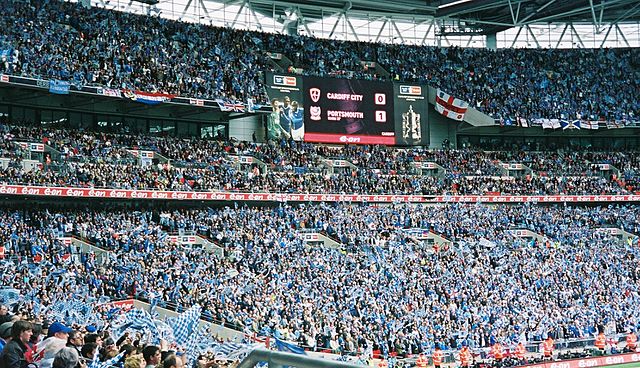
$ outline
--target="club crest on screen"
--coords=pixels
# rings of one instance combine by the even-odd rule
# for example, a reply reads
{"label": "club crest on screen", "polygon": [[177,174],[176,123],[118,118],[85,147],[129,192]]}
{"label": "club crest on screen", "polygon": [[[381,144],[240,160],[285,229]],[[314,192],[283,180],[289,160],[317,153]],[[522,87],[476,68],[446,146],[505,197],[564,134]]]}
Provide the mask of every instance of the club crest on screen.
{"label": "club crest on screen", "polygon": [[313,120],[318,121],[316,120],[321,120],[321,108],[318,106],[311,106],[310,109],[310,119]]}
{"label": "club crest on screen", "polygon": [[311,98],[313,102],[317,103],[319,101],[321,93],[320,89],[316,88],[312,88],[309,90],[310,98]]}

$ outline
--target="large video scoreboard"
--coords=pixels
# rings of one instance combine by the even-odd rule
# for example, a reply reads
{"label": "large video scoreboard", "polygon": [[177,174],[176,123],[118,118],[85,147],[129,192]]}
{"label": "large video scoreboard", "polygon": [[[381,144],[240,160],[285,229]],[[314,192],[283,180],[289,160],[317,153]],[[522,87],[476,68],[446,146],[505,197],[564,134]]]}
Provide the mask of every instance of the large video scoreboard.
{"label": "large video scoreboard", "polygon": [[427,120],[427,87],[419,85],[363,80],[296,76],[267,72],[267,91],[272,103],[273,111],[268,118],[268,132],[271,139],[283,137],[311,142],[398,145],[429,145],[429,134]]}

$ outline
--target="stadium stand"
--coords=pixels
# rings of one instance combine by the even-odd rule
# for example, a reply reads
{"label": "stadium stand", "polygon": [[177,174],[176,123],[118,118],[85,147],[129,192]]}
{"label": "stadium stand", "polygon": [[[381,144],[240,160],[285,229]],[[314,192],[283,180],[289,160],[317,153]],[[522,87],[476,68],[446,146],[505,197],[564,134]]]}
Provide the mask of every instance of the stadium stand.
{"label": "stadium stand", "polygon": [[[8,184],[53,185],[77,187],[203,191],[219,190],[238,191],[303,193],[439,194],[476,194],[497,193],[518,195],[563,194],[634,194],[637,190],[638,156],[632,152],[487,152],[473,149],[455,150],[394,149],[381,146],[350,146],[329,148],[321,145],[284,141],[266,144],[237,142],[121,135],[63,130],[47,130],[17,126],[4,126],[7,156],[13,160],[0,174],[1,181]],[[18,151],[22,149],[18,142],[43,142],[60,153],[58,160],[50,160],[39,170],[26,170],[18,164]],[[167,158],[171,162],[140,166],[131,152],[144,149]],[[415,162],[435,162],[447,171],[443,176],[422,176],[415,170]],[[322,162],[329,159],[348,160],[355,169],[329,173],[320,169]],[[244,170],[238,168],[231,159],[238,155],[246,155],[261,160],[267,167],[261,171],[257,166]],[[516,177],[505,175],[502,163],[520,163],[530,168],[533,175]],[[614,166],[619,174],[599,170],[601,164]],[[17,142],[12,148],[9,141]]]}
{"label": "stadium stand", "polygon": [[[254,208],[250,207],[169,211],[163,213],[77,210],[69,212],[3,210],[2,239],[7,259],[28,260],[10,265],[16,274],[6,272],[2,282],[27,294],[34,292],[42,306],[71,294],[112,299],[137,297],[182,310],[194,304],[202,305],[205,317],[249,334],[258,334],[296,342],[307,348],[353,353],[369,348],[386,355],[392,353],[403,356],[431,351],[437,342],[453,350],[465,344],[477,349],[488,347],[498,340],[510,344],[520,341],[541,341],[550,335],[557,339],[592,337],[598,324],[606,321],[607,334],[616,335],[638,327],[636,303],[638,240],[620,241],[602,228],[622,228],[634,233],[640,231],[636,206],[617,206],[586,208],[525,206],[492,208],[475,205],[415,208],[404,205],[381,207],[338,205],[319,205],[303,207]],[[170,240],[169,233],[198,233],[223,245],[229,258],[202,257],[202,249],[187,248]],[[57,239],[72,235],[115,254],[101,265],[89,254],[75,252],[72,246]],[[411,238],[406,231],[413,228],[434,231],[453,241],[456,247],[438,249]],[[340,251],[304,244],[300,231],[313,229],[324,232],[344,245]],[[528,229],[544,236],[546,241],[514,238],[508,229]],[[33,303],[23,304],[25,314],[33,315]]]}
{"label": "stadium stand", "polygon": [[[107,10],[87,9],[68,2],[52,1],[34,4],[5,0],[0,4],[6,11],[0,20],[5,31],[1,47],[11,52],[0,66],[0,73],[65,80],[80,85],[92,85],[181,95],[186,97],[219,99],[246,102],[248,97],[258,102],[267,101],[258,71],[270,69],[266,52],[281,52],[306,74],[358,78],[381,78],[363,70],[360,60],[377,61],[391,73],[393,79],[420,82],[444,89],[495,118],[558,118],[573,119],[582,117],[597,120],[638,120],[640,109],[636,97],[640,88],[636,74],[640,67],[638,49],[562,50],[492,50],[453,48],[443,49],[402,45],[369,44],[233,30],[179,22]],[[153,34],[147,34],[142,30],[153,30]],[[18,29],[12,24],[24,24]],[[40,45],[37,52],[32,45]]]}

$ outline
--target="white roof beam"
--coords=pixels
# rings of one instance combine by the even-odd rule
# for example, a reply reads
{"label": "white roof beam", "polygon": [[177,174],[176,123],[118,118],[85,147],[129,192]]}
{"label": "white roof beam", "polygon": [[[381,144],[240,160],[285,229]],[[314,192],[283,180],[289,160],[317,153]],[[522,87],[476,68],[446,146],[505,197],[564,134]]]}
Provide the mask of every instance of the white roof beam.
{"label": "white roof beam", "polygon": [[358,36],[358,34],[353,26],[346,13],[344,15],[344,19],[352,33],[357,41],[359,42],[360,40]]}
{"label": "white roof beam", "polygon": [[429,34],[433,28],[435,24],[435,19],[433,19],[426,32],[425,33],[421,43],[421,45],[424,45]]}
{"label": "white roof beam", "polygon": [[335,23],[334,24],[328,38],[331,38],[333,35],[338,25],[344,14],[344,12],[340,13],[339,13]]}
{"label": "white roof beam", "polygon": [[615,24],[615,26],[620,35],[625,43],[627,47],[630,47],[630,45],[626,37],[620,28],[618,24]]}
{"label": "white roof beam", "polygon": [[247,0],[244,0],[241,5],[236,14],[232,23],[230,27],[233,28],[234,28],[240,15],[244,9],[247,3]]}
{"label": "white roof beam", "polygon": [[582,48],[585,48],[585,46],[580,36],[575,28],[572,23],[570,23],[570,27],[573,33],[576,37],[579,43]]}
{"label": "white roof beam", "polygon": [[565,24],[565,26],[560,36],[556,45],[556,49],[559,48],[562,41],[565,35],[568,28],[569,28],[569,24]]}
{"label": "white roof beam", "polygon": [[537,39],[537,38],[533,32],[529,25],[526,26],[526,27],[529,32],[535,43],[537,48],[540,48],[540,45]]}
{"label": "white roof beam", "polygon": [[600,46],[602,49],[605,44],[610,33],[614,26],[613,22],[609,27]]}
{"label": "white roof beam", "polygon": [[378,42],[388,22],[388,18],[387,20],[386,17],[381,27],[375,40],[375,42]]}
{"label": "white roof beam", "polygon": [[391,20],[391,24],[397,33],[400,38],[401,41],[404,45],[405,41],[404,38],[402,34],[398,28],[395,22],[396,21]]}
{"label": "white roof beam", "polygon": [[523,28],[522,26],[518,28],[518,31],[515,36],[512,42],[511,47],[512,48],[514,47],[520,35]]}

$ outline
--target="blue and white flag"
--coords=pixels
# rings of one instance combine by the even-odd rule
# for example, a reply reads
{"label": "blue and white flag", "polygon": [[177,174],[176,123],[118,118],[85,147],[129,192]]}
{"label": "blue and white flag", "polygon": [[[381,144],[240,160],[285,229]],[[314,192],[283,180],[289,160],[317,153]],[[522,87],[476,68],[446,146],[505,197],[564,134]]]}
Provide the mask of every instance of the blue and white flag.
{"label": "blue and white flag", "polygon": [[113,366],[117,366],[119,362],[123,359],[125,352],[123,352],[118,355],[104,362],[100,362],[100,361],[97,357],[93,360],[89,366],[89,368],[110,368]]}
{"label": "blue and white flag", "polygon": [[156,344],[159,343],[159,336],[158,329],[155,322],[148,313],[140,309],[132,309],[120,316],[113,327],[114,335],[117,336],[122,336],[125,332],[132,330],[138,332],[142,331],[146,332],[153,337],[152,343]]}
{"label": "blue and white flag", "polygon": [[196,334],[198,327],[201,312],[201,308],[197,303],[179,316],[168,320],[168,324],[172,327],[176,343],[182,346],[186,346],[190,338]]}
{"label": "blue and white flag", "polygon": [[294,344],[281,340],[277,338],[273,338],[275,339],[275,345],[278,350],[281,351],[304,355],[306,355],[306,353],[303,348],[300,347]]}
{"label": "blue and white flag", "polygon": [[21,299],[19,290],[11,288],[7,288],[9,289],[0,289],[0,303],[5,304],[9,306],[11,306],[15,304],[21,300],[19,299]]}
{"label": "blue and white flag", "polygon": [[249,344],[235,343],[231,342],[228,342],[217,345],[213,350],[214,354],[217,359],[232,360],[243,360],[251,351],[263,345],[257,343]]}

